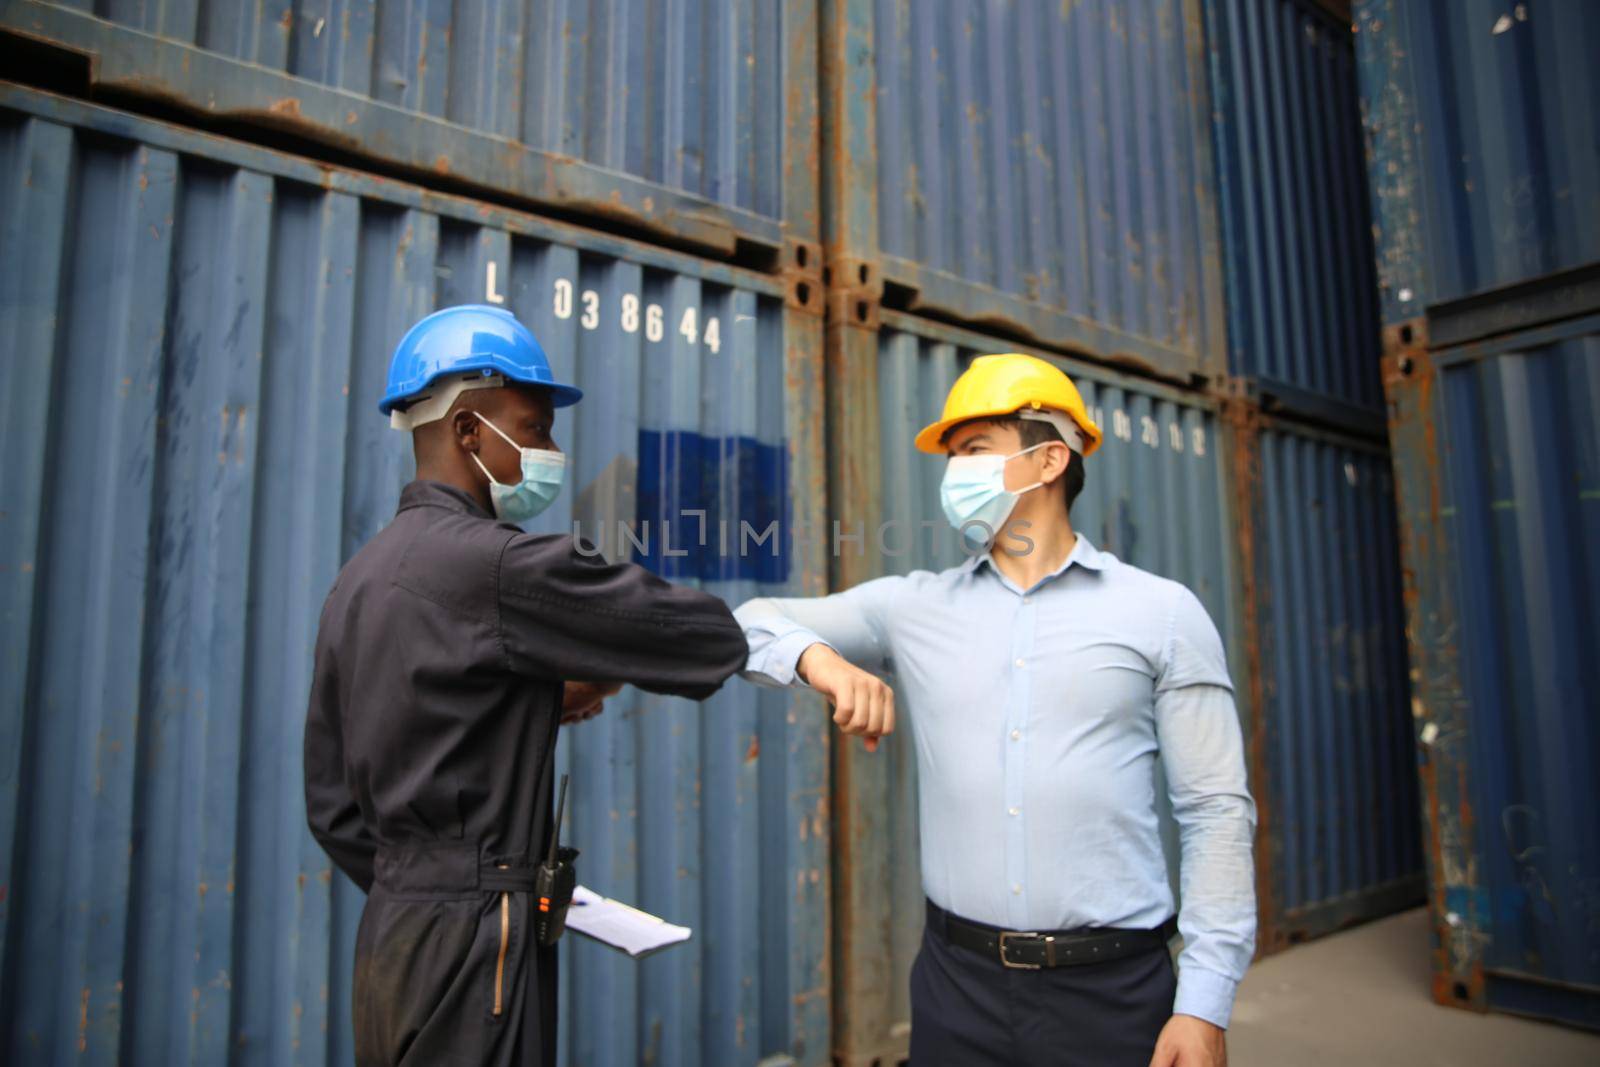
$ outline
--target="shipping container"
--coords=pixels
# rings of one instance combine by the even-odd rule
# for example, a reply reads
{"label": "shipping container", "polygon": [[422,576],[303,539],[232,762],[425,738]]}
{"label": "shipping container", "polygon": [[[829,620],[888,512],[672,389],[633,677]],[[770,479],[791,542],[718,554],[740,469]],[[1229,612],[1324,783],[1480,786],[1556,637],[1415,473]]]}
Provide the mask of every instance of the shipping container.
{"label": "shipping container", "polygon": [[858,292],[852,303],[883,305],[1127,364],[1184,382],[1225,369],[1222,296],[1202,19],[1199,0],[1158,0],[1132,5],[1102,0],[1061,5],[838,0],[823,4],[822,89],[826,243],[835,287]]}
{"label": "shipping container", "polygon": [[1405,654],[1393,481],[1388,454],[1372,444],[1264,416],[1248,405],[1229,405],[1226,413],[1245,536],[1241,537],[1247,664],[1256,712],[1250,744],[1251,779],[1262,828],[1257,840],[1259,950],[1264,953],[1423,902],[1424,895],[1416,778]]}
{"label": "shipping container", "polygon": [[1593,916],[1600,871],[1600,830],[1593,797],[1600,745],[1593,713],[1600,640],[1595,611],[1600,454],[1595,363],[1600,355],[1600,89],[1591,58],[1600,47],[1600,10],[1579,1],[1502,6],[1365,0],[1357,5],[1358,52],[1382,294],[1384,378],[1393,441],[1431,920],[1435,1000],[1478,1010],[1509,1010],[1600,1029],[1600,942]]}
{"label": "shipping container", "polygon": [[1207,0],[1206,15],[1225,280],[1230,373],[1246,380],[1262,405],[1379,437],[1383,434],[1377,295],[1353,42],[1348,17],[1341,22],[1310,0]]}
{"label": "shipping container", "polygon": [[[1431,307],[1600,262],[1600,139],[1596,133],[1600,78],[1592,58],[1600,51],[1600,7],[1586,0],[1509,4],[1494,0],[1360,0],[1356,6],[1358,53],[1365,122],[1371,145],[1371,177],[1383,322],[1412,319]],[[1541,286],[1542,301],[1522,304],[1522,321],[1492,323],[1499,330],[1571,314],[1595,302],[1593,278],[1579,293],[1569,287]],[[1456,331],[1449,342],[1470,340],[1484,330]]]}
{"label": "shipping container", "polygon": [[[0,408],[4,668],[0,668],[0,1057],[12,1063],[350,1063],[350,964],[362,899],[306,832],[300,745],[317,614],[339,565],[387,522],[413,469],[408,442],[377,413],[390,350],[409,323],[442,304],[491,301],[518,313],[586,398],[558,419],[556,436],[573,457],[572,487],[531,529],[571,529],[735,602],[759,593],[821,593],[823,552],[779,538],[740,557],[696,536],[698,525],[821,522],[822,321],[773,278],[15,86],[0,87]],[[574,775],[566,828],[584,883],[696,929],[688,945],[636,963],[570,934],[562,949],[563,1064],[825,1064],[830,1050],[828,721],[818,702],[733,681],[703,705],[626,690],[596,721],[563,731],[559,765]],[[653,546],[644,550],[601,530],[624,521]]]}
{"label": "shipping container", "polygon": [[[1247,717],[1248,679],[1237,590],[1235,510],[1229,455],[1220,434],[1215,400],[1077,361],[1028,349],[1052,359],[1072,376],[1106,438],[1088,463],[1085,490],[1073,510],[1074,526],[1096,546],[1147,570],[1182,581],[1195,591],[1223,634],[1243,718]],[[873,756],[856,744],[835,746],[835,1049],[844,1065],[893,1064],[906,1056],[910,1020],[908,974],[920,942],[923,915],[916,814],[915,757],[907,739],[895,735]],[[869,530],[860,553],[846,547],[836,561],[842,587],[881,574],[954,566],[962,556],[940,510],[938,488],[945,464],[912,448],[915,432],[936,416],[952,383],[977,353],[1018,350],[1012,343],[895,312],[884,312],[879,332],[849,330],[875,345],[874,360],[829,383],[859,415],[848,440],[829,428],[835,451],[868,465],[847,495],[833,498],[831,512]],[[1176,892],[1177,838],[1169,812],[1163,811],[1162,826],[1170,873]],[[869,532],[890,521],[897,532],[878,543]],[[1158,781],[1157,794],[1165,804],[1165,785]]]}
{"label": "shipping container", "polygon": [[37,53],[38,43],[86,58],[77,91],[142,107],[178,108],[194,119],[258,137],[285,136],[434,182],[456,183],[548,210],[577,213],[727,256],[782,268],[786,238],[814,242],[818,230],[816,181],[816,18],[813,0],[690,0],[682,3],[642,0],[596,5],[505,0],[272,0],[262,3],[210,0],[152,3],[5,0],[0,25],[13,71],[47,63],[53,81],[66,78],[60,52]]}
{"label": "shipping container", "polygon": [[1537,1015],[1600,1030],[1600,929],[1593,920],[1596,885],[1600,887],[1600,818],[1594,796],[1600,753],[1594,694],[1600,687],[1600,449],[1600,313],[1572,321],[1438,351],[1404,350],[1385,367],[1395,414],[1396,464],[1407,575],[1408,620],[1435,932],[1434,992],[1440,1002]]}

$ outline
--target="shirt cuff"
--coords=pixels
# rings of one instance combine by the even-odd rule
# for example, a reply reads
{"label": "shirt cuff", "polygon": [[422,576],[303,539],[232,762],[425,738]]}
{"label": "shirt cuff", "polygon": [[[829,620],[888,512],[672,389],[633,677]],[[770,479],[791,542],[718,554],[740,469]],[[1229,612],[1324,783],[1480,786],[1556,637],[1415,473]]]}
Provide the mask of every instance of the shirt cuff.
{"label": "shirt cuff", "polygon": [[769,642],[757,653],[751,655],[745,670],[760,674],[783,686],[809,687],[796,671],[798,660],[807,648],[816,643],[827,644],[811,631],[800,630],[783,635]]}
{"label": "shirt cuff", "polygon": [[1224,1029],[1228,1026],[1237,985],[1237,980],[1216,972],[1192,966],[1180,966],[1177,991],[1172,1013],[1194,1016]]}

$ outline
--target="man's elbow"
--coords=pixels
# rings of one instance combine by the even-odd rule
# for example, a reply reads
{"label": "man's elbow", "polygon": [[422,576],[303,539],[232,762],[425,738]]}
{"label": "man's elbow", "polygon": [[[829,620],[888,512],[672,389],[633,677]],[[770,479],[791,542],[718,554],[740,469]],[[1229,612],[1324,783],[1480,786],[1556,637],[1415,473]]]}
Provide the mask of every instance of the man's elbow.
{"label": "man's elbow", "polygon": [[707,653],[712,672],[716,675],[718,687],[729,678],[745,669],[749,658],[749,647],[743,630],[734,622],[727,629],[720,629],[714,640],[708,642]]}
{"label": "man's elbow", "polygon": [[761,620],[782,617],[783,613],[774,598],[762,596],[746,600],[733,609],[733,617],[742,628],[747,629],[753,623]]}

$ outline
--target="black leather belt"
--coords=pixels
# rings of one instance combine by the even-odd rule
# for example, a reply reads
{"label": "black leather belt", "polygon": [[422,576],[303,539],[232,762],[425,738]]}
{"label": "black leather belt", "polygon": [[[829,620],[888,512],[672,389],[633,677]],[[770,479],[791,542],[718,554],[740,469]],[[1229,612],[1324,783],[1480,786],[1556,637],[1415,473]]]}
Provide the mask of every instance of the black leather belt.
{"label": "black leather belt", "polygon": [[1170,918],[1154,929],[1098,927],[1064,931],[1034,932],[1011,931],[961,918],[946,911],[930,900],[926,902],[928,927],[951,943],[990,958],[997,958],[1006,968],[1025,969],[1082,965],[1112,961],[1166,946],[1177,930],[1176,918]]}

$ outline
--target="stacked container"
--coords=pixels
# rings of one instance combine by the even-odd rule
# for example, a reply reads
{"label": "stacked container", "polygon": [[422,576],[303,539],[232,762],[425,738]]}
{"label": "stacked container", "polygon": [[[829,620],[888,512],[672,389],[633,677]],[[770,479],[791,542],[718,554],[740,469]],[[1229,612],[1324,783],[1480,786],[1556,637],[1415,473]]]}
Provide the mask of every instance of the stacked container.
{"label": "stacked container", "polygon": [[[5,669],[0,676],[0,1054],[12,1061],[349,1063],[350,956],[362,899],[303,830],[300,737],[316,612],[338,566],[386,522],[413,467],[404,441],[375,413],[389,351],[405,327],[436,306],[482,300],[516,311],[587,396],[556,429],[575,462],[572,490],[530,529],[570,530],[734,602],[759,593],[814,595],[892,571],[956,562],[932,549],[886,557],[870,534],[830,557],[830,523],[937,522],[940,464],[910,447],[965,364],[980,352],[1032,351],[1069,371],[1107,433],[1073,518],[1097,546],[1193,587],[1225,636],[1261,817],[1257,851],[1263,951],[1407,904],[1421,896],[1393,514],[1376,362],[1377,321],[1348,28],[1308,0],[1171,0],[1001,5],[855,0],[534,5],[525,1],[99,4],[12,0],[0,12],[9,81],[0,85],[0,339]],[[574,775],[569,826],[586,884],[696,928],[691,944],[635,964],[573,937],[562,947],[563,1064],[864,1064],[902,1059],[909,1025],[906,977],[922,918],[911,746],[835,745],[819,702],[733,682],[704,705],[628,692],[563,738],[557,761]],[[791,531],[744,554],[722,551],[718,529]]]}
{"label": "stacked container", "polygon": [[[106,21],[61,4],[5,5],[7,71],[59,91],[0,85],[0,393],[4,398],[4,667],[0,669],[0,917],[0,1059],[10,1062],[349,1064],[351,967],[361,897],[305,831],[300,745],[317,615],[339,565],[387,522],[413,469],[408,442],[377,413],[390,351],[406,327],[436,306],[499,303],[527,322],[586,399],[555,427],[574,464],[571,489],[531,529],[572,529],[735,603],[760,592],[823,592],[824,556],[800,542],[770,540],[741,557],[717,552],[718,529],[822,522],[822,305],[816,236],[815,15],[808,3],[551,8],[508,4],[109,5]],[[581,847],[584,884],[695,928],[691,944],[637,963],[572,935],[562,944],[562,1062],[578,1064],[826,1063],[829,1053],[827,719],[817,702],[732,681],[705,704],[626,691],[597,720],[563,732],[557,762],[574,777],[564,837]],[[619,522],[644,535],[644,548],[622,542]]]}
{"label": "stacked container", "polygon": [[1257,840],[1260,944],[1267,951],[1421,901],[1422,888],[1402,630],[1396,524],[1379,378],[1377,302],[1350,27],[1319,5],[1288,0],[1217,0],[1206,8],[1227,284],[1230,411],[1241,509],[1240,526],[1256,716],[1250,753],[1262,828]]}
{"label": "stacked container", "polygon": [[1600,823],[1593,797],[1600,742],[1594,711],[1600,670],[1600,434],[1596,412],[1600,371],[1600,89],[1591,58],[1600,48],[1600,11],[1590,4],[1394,3],[1374,0],[1358,5],[1362,95],[1367,119],[1383,320],[1384,376],[1395,442],[1409,641],[1434,943],[1434,996],[1443,1003],[1532,1014],[1600,1030],[1600,925],[1594,918],[1600,875]]}
{"label": "stacked container", "polygon": [[[953,378],[979,352],[1025,351],[1054,360],[1074,377],[1106,432],[1073,521],[1098,547],[1192,586],[1225,636],[1261,819],[1256,851],[1262,952],[1420,902],[1422,895],[1394,513],[1377,364],[1378,332],[1350,29],[1320,6],[1288,0],[1176,0],[1136,5],[921,5],[886,1],[823,5],[824,238],[829,274],[828,366],[831,513],[858,522],[938,523],[939,462],[912,451],[914,431],[936,416]],[[905,981],[921,927],[913,759],[893,743],[879,754],[834,746],[835,1043],[844,1064],[894,1063],[905,1054],[910,1020]],[[952,549],[889,553],[870,540],[834,559],[835,585],[955,562]],[[1163,820],[1171,874],[1179,859],[1170,820]]]}

